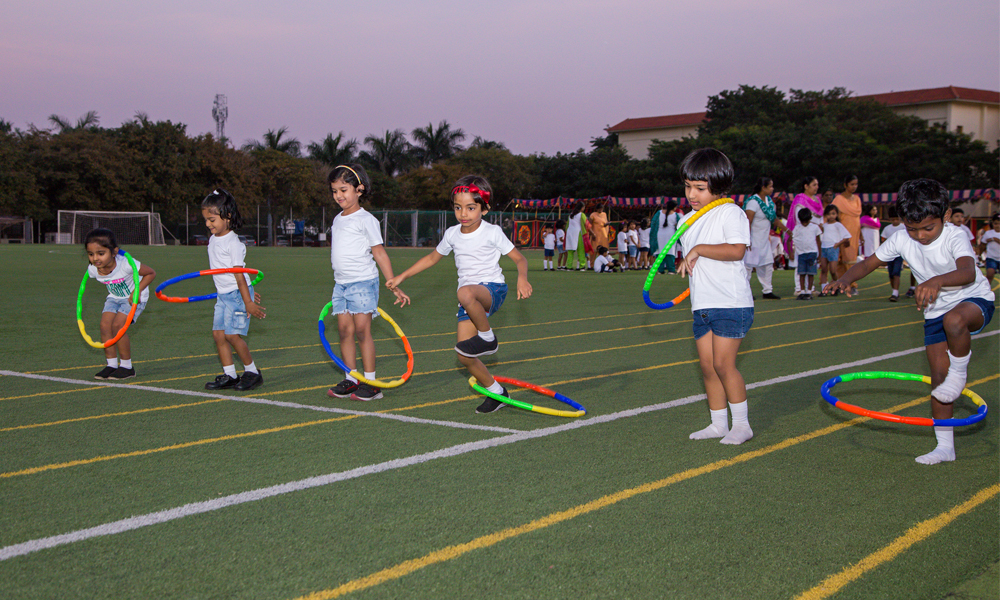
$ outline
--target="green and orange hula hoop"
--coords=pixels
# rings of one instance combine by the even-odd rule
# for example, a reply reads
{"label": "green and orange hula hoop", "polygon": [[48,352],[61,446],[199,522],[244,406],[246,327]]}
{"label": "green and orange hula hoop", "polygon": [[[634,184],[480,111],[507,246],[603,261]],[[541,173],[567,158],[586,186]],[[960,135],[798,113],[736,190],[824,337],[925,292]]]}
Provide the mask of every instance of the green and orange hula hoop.
{"label": "green and orange hula hoop", "polygon": [[495,380],[502,383],[530,390],[555,399],[568,405],[575,409],[574,411],[553,409],[535,405],[513,399],[491,392],[479,384],[473,375],[469,380],[470,386],[477,392],[502,403],[529,411],[553,416],[568,417],[580,417],[588,413],[584,407],[565,396],[552,390],[533,384],[507,377],[494,376]]}
{"label": "green and orange hula hoop", "polygon": [[140,294],[140,283],[141,279],[138,273],[138,269],[131,255],[123,250],[119,249],[119,254],[125,257],[133,273],[134,289],[132,295],[132,304],[125,323],[119,332],[111,339],[103,343],[94,341],[86,332],[82,316],[82,303],[87,281],[90,277],[89,272],[85,272],[79,288],[76,312],[79,330],[85,341],[92,347],[102,349],[114,346],[126,333],[133,319],[138,306]]}

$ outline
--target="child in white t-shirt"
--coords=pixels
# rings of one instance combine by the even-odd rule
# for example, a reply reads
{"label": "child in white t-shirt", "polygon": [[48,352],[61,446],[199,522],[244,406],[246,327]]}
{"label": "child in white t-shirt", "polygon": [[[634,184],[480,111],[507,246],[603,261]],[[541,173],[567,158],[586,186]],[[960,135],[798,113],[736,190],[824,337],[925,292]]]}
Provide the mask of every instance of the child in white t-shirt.
{"label": "child in white t-shirt", "polygon": [[1000,270],[1000,213],[996,213],[991,218],[991,229],[982,234],[980,245],[981,245],[981,252],[985,252],[986,258],[986,277],[989,285],[992,290],[993,279],[997,271]]}
{"label": "child in white t-shirt", "polygon": [[798,210],[797,217],[801,226],[797,226],[793,229],[792,240],[792,258],[797,259],[797,271],[801,292],[798,296],[797,300],[811,300],[814,277],[817,271],[817,257],[821,242],[821,236],[822,232],[819,226],[812,222],[812,211],[806,207]]}
{"label": "child in white t-shirt", "polygon": [[839,210],[836,205],[830,204],[824,210],[824,223],[821,236],[820,269],[820,296],[825,295],[821,289],[826,286],[828,272],[832,282],[836,278],[835,273],[836,265],[839,260],[840,249],[849,246],[851,237],[849,232],[839,221]]}
{"label": "child in white t-shirt", "polygon": [[566,270],[567,253],[565,249],[566,234],[564,221],[560,219],[556,221],[555,238],[555,247],[557,258],[557,270]]}
{"label": "child in white t-shirt", "polygon": [[639,230],[639,258],[638,260],[640,269],[648,269],[650,266],[650,260],[649,256],[651,233],[650,223],[648,218],[642,218]]}
{"label": "child in white t-shirt", "polygon": [[[897,257],[887,264],[887,270],[892,291],[888,300],[891,302],[897,302],[899,298],[900,279],[903,265],[903,257]],[[881,244],[885,242],[894,235],[900,232],[905,232],[906,229],[896,212],[895,206],[889,208],[889,220],[890,224],[883,228],[880,237]],[[907,297],[912,297],[915,292],[916,282],[911,271],[910,280],[910,287],[906,294]]]}
{"label": "child in white t-shirt", "polygon": [[[327,177],[334,199],[342,209],[331,225],[331,260],[335,281],[331,302],[331,313],[337,315],[342,361],[351,370],[345,371],[345,379],[327,391],[329,396],[364,401],[384,398],[380,388],[373,383],[376,379],[376,352],[371,330],[372,319],[378,315],[379,285],[379,268],[387,280],[393,277],[391,262],[385,250],[378,220],[359,205],[363,195],[371,193],[370,181],[364,168],[357,164],[336,166]],[[357,372],[355,338],[360,348],[365,381],[359,381],[351,372]],[[396,297],[395,303],[403,307],[409,303],[409,297],[398,288],[393,290]]]}
{"label": "child in white t-shirt", "polygon": [[[253,360],[247,344],[243,338],[249,331],[249,316],[265,319],[265,309],[258,305],[260,296],[255,294],[248,275],[243,273],[233,274],[228,273],[212,276],[218,293],[213,318],[213,337],[224,373],[206,384],[204,388],[214,390],[231,388],[237,391],[246,391],[254,389],[262,384],[263,379]],[[246,248],[234,230],[242,225],[242,219],[235,198],[225,190],[219,189],[214,191],[203,200],[201,210],[207,228],[211,234],[208,247],[210,269],[219,269],[245,267]],[[244,366],[244,374],[237,376],[233,356],[234,349]]]}
{"label": "child in white t-shirt", "polygon": [[[682,236],[684,255],[678,266],[678,274],[690,276],[691,303],[694,321],[693,330],[710,411],[711,425],[688,436],[695,440],[721,438],[722,444],[740,444],[754,437],[748,419],[747,392],[745,382],[736,365],[736,358],[742,339],[750,329],[754,318],[753,298],[743,263],[745,252],[751,242],[749,222],[744,211],[733,203],[718,205],[698,218]],[[695,150],[685,158],[680,167],[686,196],[694,211],[680,219],[678,228],[700,209],[721,198],[732,187],[733,165],[724,154],[712,148]],[[728,425],[727,402],[732,415],[732,429]]]}
{"label": "child in white t-shirt", "polygon": [[604,246],[598,246],[597,251],[597,256],[594,262],[594,271],[598,273],[607,273],[621,271],[621,267],[618,260],[613,260],[610,258],[608,248]]}
{"label": "child in white t-shirt", "polygon": [[552,226],[546,223],[543,227],[542,235],[543,245],[543,271],[555,270],[554,261],[556,237]]}
{"label": "child in white t-shirt", "polygon": [[618,257],[624,270],[628,270],[629,266],[628,255],[628,222],[623,220],[620,226],[621,228],[616,237]]}
{"label": "child in white t-shirt", "polygon": [[[107,286],[108,293],[102,313],[100,328],[101,341],[105,343],[114,338],[127,324],[132,305],[132,298],[135,288],[135,274],[117,244],[114,232],[108,229],[98,228],[87,233],[83,242],[89,259],[88,276]],[[132,364],[130,339],[126,331],[115,344],[104,348],[108,365],[93,377],[100,380],[122,380],[135,377],[135,371]],[[149,285],[155,277],[155,270],[133,258],[139,277],[140,298],[130,322],[134,324],[145,308],[149,295]]]}
{"label": "child in white t-shirt", "polygon": [[628,264],[631,269],[638,269],[638,255],[639,237],[638,226],[635,221],[629,221],[627,235]]}
{"label": "child in white t-shirt", "polygon": [[[484,388],[496,395],[508,397],[507,391],[495,380],[478,357],[497,353],[498,341],[487,319],[499,310],[507,295],[507,286],[499,263],[500,255],[506,255],[514,261],[518,271],[517,292],[518,300],[531,297],[532,287],[527,281],[528,262],[504,234],[500,227],[482,220],[489,210],[492,191],[486,179],[476,175],[469,175],[457,180],[451,193],[456,218],[459,224],[448,229],[437,247],[401,274],[386,281],[388,289],[396,289],[402,281],[438,263],[442,257],[454,251],[458,277],[458,299],[459,303],[456,351],[459,359]],[[488,397],[476,409],[476,413],[492,413],[507,404]]]}
{"label": "child in white t-shirt", "polygon": [[953,208],[952,210],[951,223],[963,231],[963,232],[972,244],[975,240],[975,236],[966,223],[967,220],[964,211],[960,208]]}
{"label": "child in white t-shirt", "polygon": [[[906,232],[893,235],[870,257],[852,267],[839,279],[828,286],[827,291],[843,290],[850,296],[850,285],[897,257],[905,259],[919,283],[915,292],[916,307],[924,312],[924,341],[932,379],[932,415],[935,420],[947,420],[953,417],[953,404],[966,386],[967,369],[971,356],[971,336],[983,330],[993,317],[995,297],[983,275],[976,266],[975,255],[965,233],[950,223],[950,195],[943,185],[929,178],[906,181],[898,191],[896,207],[905,224]],[[929,464],[956,460],[952,426],[934,425],[937,446],[932,452],[915,458],[918,463]]]}

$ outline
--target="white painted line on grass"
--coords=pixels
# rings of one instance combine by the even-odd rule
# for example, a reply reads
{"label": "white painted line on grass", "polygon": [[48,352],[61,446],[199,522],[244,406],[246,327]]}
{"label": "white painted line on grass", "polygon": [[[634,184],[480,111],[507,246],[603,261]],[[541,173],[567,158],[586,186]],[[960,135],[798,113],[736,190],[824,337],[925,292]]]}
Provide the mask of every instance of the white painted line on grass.
{"label": "white painted line on grass", "polygon": [[454,428],[487,431],[502,433],[515,433],[517,429],[418,418],[390,413],[379,413],[318,406],[248,397],[240,397],[186,390],[139,385],[124,386],[120,384],[97,381],[90,381],[0,370],[0,376],[8,376],[80,385],[110,387],[122,389],[132,389],[205,398],[216,398],[248,403],[350,415],[381,418],[411,423],[436,425]]}
{"label": "white painted line on grass", "polygon": [[[191,503],[179,507],[124,519],[68,533],[33,540],[0,548],[0,561],[63,545],[103,536],[126,532],[144,527],[289,493],[327,485],[338,482],[425,463],[433,460],[457,456],[476,451],[502,446],[647,413],[685,405],[705,399],[706,394],[698,394],[671,401],[570,422],[561,425],[462,444],[439,450],[352,469],[245,492],[207,501]],[[779,384],[811,376],[848,369],[925,351],[922,346],[911,349],[774,378],[746,385],[748,390]],[[979,339],[998,335],[1000,330],[974,336]]]}

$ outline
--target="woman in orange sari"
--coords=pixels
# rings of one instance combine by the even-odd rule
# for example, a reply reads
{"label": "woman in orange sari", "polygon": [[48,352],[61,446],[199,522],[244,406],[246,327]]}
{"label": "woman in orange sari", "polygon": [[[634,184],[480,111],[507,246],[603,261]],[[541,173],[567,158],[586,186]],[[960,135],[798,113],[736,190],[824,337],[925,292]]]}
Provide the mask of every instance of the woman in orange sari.
{"label": "woman in orange sari", "polygon": [[591,258],[591,265],[596,259],[596,248],[600,246],[608,247],[608,218],[605,212],[605,208],[603,204],[599,204],[594,212],[590,214],[589,218],[590,222],[590,230],[594,240],[593,245],[594,252]]}
{"label": "woman in orange sari", "polygon": [[855,193],[858,186],[858,180],[856,176],[850,175],[844,179],[844,190],[834,198],[832,204],[838,208],[840,215],[840,222],[851,235],[849,247],[841,248],[839,260],[836,266],[836,275],[839,279],[857,261],[861,230],[860,219],[863,207],[860,197]]}

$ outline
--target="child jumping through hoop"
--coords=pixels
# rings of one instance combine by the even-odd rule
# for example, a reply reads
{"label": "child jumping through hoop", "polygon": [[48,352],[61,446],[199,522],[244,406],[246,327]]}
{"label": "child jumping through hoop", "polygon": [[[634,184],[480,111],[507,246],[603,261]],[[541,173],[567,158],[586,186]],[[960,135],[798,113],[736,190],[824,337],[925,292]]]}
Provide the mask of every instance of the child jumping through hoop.
{"label": "child jumping through hoop", "polygon": [[[950,419],[953,415],[953,404],[966,386],[967,369],[971,356],[971,336],[983,330],[993,317],[995,296],[976,264],[976,257],[966,233],[951,223],[950,194],[939,182],[927,178],[904,182],[897,195],[896,209],[905,226],[906,235],[897,233],[888,238],[874,253],[853,267],[826,288],[830,291],[844,291],[850,296],[850,284],[900,257],[908,263],[918,283],[915,293],[916,307],[924,312],[924,339],[932,380],[931,404],[933,419]],[[955,460],[953,426],[934,426],[937,447],[929,453],[916,457],[917,462],[930,465]]]}
{"label": "child jumping through hoop", "polygon": [[[87,271],[90,277],[107,286],[108,293],[102,313],[100,329],[102,343],[112,339],[125,325],[131,308],[134,289],[134,273],[127,260],[120,255],[115,235],[110,229],[99,228],[88,232],[83,241],[90,264]],[[95,375],[96,380],[121,380],[136,377],[131,358],[130,336],[126,332],[115,345],[104,348],[108,365]],[[132,257],[141,278],[139,303],[132,318],[132,323],[136,322],[146,305],[149,295],[148,287],[155,277],[155,270]]]}
{"label": "child jumping through hoop", "polygon": [[[737,445],[749,440],[754,436],[748,420],[747,392],[745,382],[736,365],[738,349],[754,320],[753,296],[743,263],[745,252],[751,242],[749,221],[744,211],[734,204],[722,204],[709,211],[692,224],[681,240],[685,253],[678,265],[678,274],[690,276],[691,303],[694,320],[693,330],[710,411],[711,425],[688,436],[695,440],[721,438],[722,444]],[[693,210],[678,221],[678,228],[701,208],[722,197],[731,188],[734,172],[731,161],[720,151],[710,148],[695,150],[685,158],[680,167],[687,198]],[[732,412],[732,429],[728,423],[728,412]]]}
{"label": "child jumping through hoop", "polygon": [[[237,391],[248,391],[260,386],[264,381],[252,358],[248,345],[243,338],[249,331],[249,316],[265,319],[265,309],[258,305],[259,295],[255,294],[248,275],[243,273],[231,274],[213,275],[217,296],[213,319],[213,337],[224,373],[214,380],[205,384],[205,388],[213,390],[233,388]],[[207,229],[212,234],[209,239],[208,250],[210,269],[245,267],[246,247],[233,230],[243,225],[236,199],[224,189],[216,189],[204,199],[201,206]],[[233,357],[234,349],[244,366],[242,377],[237,375]]]}
{"label": "child jumping through hoop", "polygon": [[[458,277],[457,297],[459,302],[456,351],[461,362],[478,381],[480,385],[492,392],[507,397],[508,393],[492,376],[479,357],[497,353],[498,341],[487,319],[499,310],[507,295],[507,286],[499,263],[500,255],[506,255],[514,261],[518,270],[517,293],[518,300],[531,297],[532,287],[527,281],[528,262],[504,234],[500,227],[483,221],[483,217],[489,210],[492,191],[489,183],[478,175],[467,175],[456,182],[451,193],[456,218],[460,224],[448,228],[437,248],[419,260],[413,266],[385,283],[393,291],[406,279],[438,263],[443,257],[454,251]],[[476,413],[491,413],[507,405],[487,397],[476,409]]]}
{"label": "child jumping through hoop", "polygon": [[[388,280],[393,277],[391,262],[384,248],[379,223],[373,215],[360,206],[361,198],[372,189],[366,170],[357,164],[336,166],[327,177],[335,200],[342,210],[334,219],[331,228],[331,260],[335,281],[332,297],[332,313],[337,315],[341,354],[345,365],[356,371],[356,338],[360,346],[365,379],[376,380],[376,352],[371,330],[372,319],[378,315],[379,285],[378,269]],[[344,380],[328,390],[328,396],[362,401],[382,399],[381,388],[360,382],[347,371]],[[397,303],[402,307],[409,303],[409,297],[398,288],[393,290]]]}

